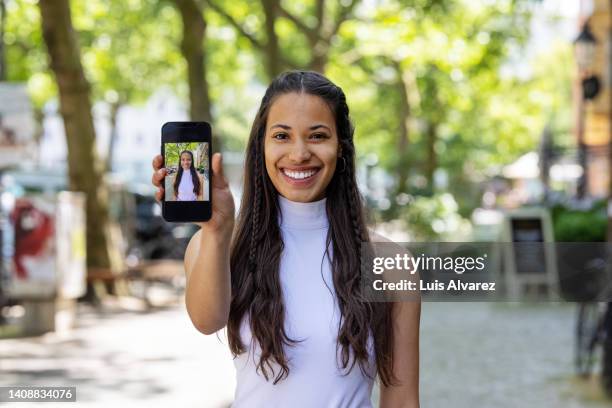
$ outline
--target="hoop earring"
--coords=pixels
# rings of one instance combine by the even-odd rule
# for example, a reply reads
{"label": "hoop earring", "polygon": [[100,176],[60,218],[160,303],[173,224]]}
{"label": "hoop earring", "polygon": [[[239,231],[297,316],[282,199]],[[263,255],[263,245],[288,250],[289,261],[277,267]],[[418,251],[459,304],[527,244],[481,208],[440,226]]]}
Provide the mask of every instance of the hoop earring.
{"label": "hoop earring", "polygon": [[344,157],[342,156],[339,158],[342,159],[343,166],[341,170],[340,169],[339,173],[344,173],[346,170],[346,161]]}

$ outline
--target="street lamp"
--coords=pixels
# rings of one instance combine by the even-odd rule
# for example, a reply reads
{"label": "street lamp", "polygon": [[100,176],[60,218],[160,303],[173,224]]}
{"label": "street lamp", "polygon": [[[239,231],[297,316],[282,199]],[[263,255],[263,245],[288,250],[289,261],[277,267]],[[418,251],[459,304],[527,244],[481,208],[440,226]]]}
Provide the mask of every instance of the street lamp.
{"label": "street lamp", "polygon": [[588,22],[585,22],[580,33],[574,42],[575,47],[576,61],[581,72],[590,71],[594,62],[595,48],[597,41],[590,29]]}
{"label": "street lamp", "polygon": [[580,33],[574,42],[576,59],[578,65],[582,88],[582,96],[580,99],[579,116],[578,133],[578,160],[583,172],[578,182],[577,191],[577,195],[580,200],[585,197],[588,183],[587,164],[587,147],[584,139],[585,101],[594,99],[598,94],[600,90],[600,81],[598,77],[592,74],[597,41],[590,29],[588,22],[585,22]]}

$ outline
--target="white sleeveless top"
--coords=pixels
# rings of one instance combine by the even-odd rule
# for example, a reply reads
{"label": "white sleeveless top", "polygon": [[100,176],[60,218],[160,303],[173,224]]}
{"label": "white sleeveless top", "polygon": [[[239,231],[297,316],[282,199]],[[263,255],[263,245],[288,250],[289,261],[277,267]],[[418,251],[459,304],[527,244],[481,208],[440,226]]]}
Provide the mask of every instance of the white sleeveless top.
{"label": "white sleeveless top", "polygon": [[[247,316],[243,320],[241,326],[241,338],[248,351],[234,358],[237,384],[233,408],[286,408],[372,408],[371,399],[373,380],[363,375],[357,362],[348,375],[341,365],[341,347],[336,348],[340,314],[334,290],[330,264],[327,258],[323,259],[326,237],[329,228],[326,212],[326,199],[309,203],[293,202],[279,195],[278,199],[281,211],[279,221],[284,247],[280,263],[280,278],[286,314],[285,327],[290,338],[305,340],[292,346],[284,346],[289,362],[290,371],[288,376],[274,385],[274,379],[280,368],[274,363],[275,375],[268,370],[269,382],[260,371],[256,373],[256,364],[259,360],[260,350],[258,343],[252,339]],[[371,335],[368,347],[370,351],[369,374],[376,374]]]}
{"label": "white sleeveless top", "polygon": [[193,191],[194,187],[192,177],[190,171],[184,171],[181,178],[179,185],[178,192],[177,201],[193,201],[197,199],[196,195]]}

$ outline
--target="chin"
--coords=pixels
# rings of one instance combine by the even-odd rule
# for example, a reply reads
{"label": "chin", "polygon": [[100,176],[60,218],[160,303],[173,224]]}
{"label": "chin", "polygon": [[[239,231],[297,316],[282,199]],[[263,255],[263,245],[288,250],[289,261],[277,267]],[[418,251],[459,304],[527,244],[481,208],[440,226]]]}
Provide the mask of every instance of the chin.
{"label": "chin", "polygon": [[291,201],[298,202],[304,202],[302,203],[317,201],[321,199],[325,195],[317,191],[304,191],[286,190],[281,193],[285,198]]}

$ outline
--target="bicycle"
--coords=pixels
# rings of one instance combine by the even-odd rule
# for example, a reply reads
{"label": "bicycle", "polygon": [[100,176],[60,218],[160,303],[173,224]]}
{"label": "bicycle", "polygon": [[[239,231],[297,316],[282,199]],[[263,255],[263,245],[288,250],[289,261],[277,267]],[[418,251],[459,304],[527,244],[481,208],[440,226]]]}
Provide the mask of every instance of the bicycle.
{"label": "bicycle", "polygon": [[583,302],[579,304],[577,324],[576,327],[575,362],[577,374],[584,378],[588,378],[592,374],[593,366],[596,360],[596,354],[598,347],[602,346],[606,358],[612,355],[612,338],[608,339],[608,332],[610,329],[609,323],[612,318],[612,302]]}

